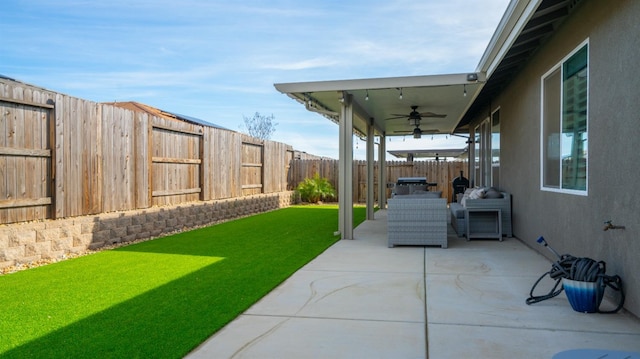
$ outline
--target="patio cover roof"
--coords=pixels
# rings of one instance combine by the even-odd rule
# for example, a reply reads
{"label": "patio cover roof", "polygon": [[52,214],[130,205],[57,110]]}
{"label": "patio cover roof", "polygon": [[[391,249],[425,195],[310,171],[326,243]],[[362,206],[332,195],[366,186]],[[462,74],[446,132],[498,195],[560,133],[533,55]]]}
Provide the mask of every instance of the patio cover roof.
{"label": "patio cover roof", "polygon": [[[417,112],[430,112],[447,116],[443,118],[421,117],[420,128],[424,134],[438,133],[447,134],[452,133],[484,83],[484,73],[454,74],[345,80],[274,84],[276,89],[303,104],[309,110],[319,113],[337,123],[342,104],[344,93],[352,95],[354,109],[353,130],[360,135],[366,134],[366,126],[371,120],[377,134],[385,134],[389,136],[403,136],[411,133],[415,127],[408,121],[411,106],[418,106]],[[403,115],[407,115],[403,118],[389,119]]]}

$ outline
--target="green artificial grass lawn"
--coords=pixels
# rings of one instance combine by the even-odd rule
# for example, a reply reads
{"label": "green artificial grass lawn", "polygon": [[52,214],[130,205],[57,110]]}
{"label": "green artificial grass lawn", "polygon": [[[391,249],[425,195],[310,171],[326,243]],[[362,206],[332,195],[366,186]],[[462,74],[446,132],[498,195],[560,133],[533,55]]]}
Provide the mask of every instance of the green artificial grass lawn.
{"label": "green artificial grass lawn", "polygon": [[[4,358],[77,358],[85,357],[134,358],[178,358],[182,357],[339,239],[332,234],[338,226],[338,208],[334,206],[297,206],[140,243],[0,277],[0,356]],[[364,222],[365,208],[357,206],[354,210],[354,225]]]}

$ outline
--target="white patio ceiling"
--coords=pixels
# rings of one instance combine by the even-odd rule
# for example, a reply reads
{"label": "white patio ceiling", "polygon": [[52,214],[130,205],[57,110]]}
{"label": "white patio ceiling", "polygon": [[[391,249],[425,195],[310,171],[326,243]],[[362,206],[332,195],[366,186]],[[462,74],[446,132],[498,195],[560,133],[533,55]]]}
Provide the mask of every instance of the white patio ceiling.
{"label": "white patio ceiling", "polygon": [[457,159],[466,158],[468,155],[468,148],[461,148],[451,149],[448,148],[444,149],[443,148],[437,149],[420,149],[398,150],[389,150],[388,153],[398,158],[434,158],[445,159],[450,158]]}
{"label": "white patio ceiling", "polygon": [[[288,95],[303,104],[308,110],[318,112],[338,123],[342,104],[341,100],[345,93],[352,95],[354,107],[354,131],[360,134],[366,134],[366,124],[372,119],[376,134],[390,136],[399,136],[410,135],[414,127],[409,120],[409,114],[412,110],[410,106],[418,106],[417,111],[422,113],[426,112],[447,115],[443,118],[421,117],[420,128],[424,134],[440,133],[445,134],[453,133],[465,112],[479,92],[484,83],[485,77],[483,73],[438,75],[327,81],[274,84],[277,90]],[[407,115],[399,119],[390,119],[398,114]]]}

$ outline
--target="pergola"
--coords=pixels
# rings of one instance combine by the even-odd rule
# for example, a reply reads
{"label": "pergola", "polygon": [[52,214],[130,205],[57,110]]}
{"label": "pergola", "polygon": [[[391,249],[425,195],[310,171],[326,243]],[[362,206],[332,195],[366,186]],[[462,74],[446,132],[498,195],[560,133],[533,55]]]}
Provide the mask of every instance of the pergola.
{"label": "pergola", "polygon": [[[339,127],[339,230],[343,239],[353,239],[352,217],[353,197],[352,189],[353,133],[366,137],[367,179],[367,219],[373,219],[374,207],[374,136],[380,136],[378,149],[379,169],[379,184],[386,183],[385,174],[385,140],[387,136],[403,136],[409,134],[413,135],[417,126],[423,134],[451,134],[455,131],[463,116],[486,82],[484,72],[423,76],[292,83],[275,84],[276,89],[304,105],[307,110],[318,113],[337,123]],[[379,185],[379,208],[385,208],[385,186]],[[412,106],[417,106],[417,110],[422,116],[411,116]]]}

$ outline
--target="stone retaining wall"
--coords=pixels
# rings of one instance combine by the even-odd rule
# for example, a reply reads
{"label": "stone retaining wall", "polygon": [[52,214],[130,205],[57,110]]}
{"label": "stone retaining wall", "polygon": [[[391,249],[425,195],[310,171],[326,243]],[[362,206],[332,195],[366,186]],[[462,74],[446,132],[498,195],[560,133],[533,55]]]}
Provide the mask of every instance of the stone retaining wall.
{"label": "stone retaining wall", "polygon": [[162,236],[173,232],[187,230],[232,219],[269,211],[290,206],[293,196],[293,191],[256,195],[240,198],[184,204],[173,207],[156,207],[147,209],[87,216],[13,224],[0,226],[0,269],[22,264],[54,259],[60,259],[72,254],[77,254],[111,245]]}

